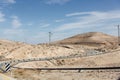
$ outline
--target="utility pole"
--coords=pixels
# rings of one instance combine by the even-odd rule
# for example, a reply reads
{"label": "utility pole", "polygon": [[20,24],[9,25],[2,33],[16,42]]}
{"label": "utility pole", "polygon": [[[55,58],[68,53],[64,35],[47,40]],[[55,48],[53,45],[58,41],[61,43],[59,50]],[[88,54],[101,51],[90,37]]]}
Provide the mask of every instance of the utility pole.
{"label": "utility pole", "polygon": [[49,45],[51,41],[51,36],[52,34],[53,33],[49,32]]}
{"label": "utility pole", "polygon": [[117,24],[118,30],[118,47],[120,43],[120,36],[119,38],[120,34],[120,30],[119,32],[120,26],[118,25]]}

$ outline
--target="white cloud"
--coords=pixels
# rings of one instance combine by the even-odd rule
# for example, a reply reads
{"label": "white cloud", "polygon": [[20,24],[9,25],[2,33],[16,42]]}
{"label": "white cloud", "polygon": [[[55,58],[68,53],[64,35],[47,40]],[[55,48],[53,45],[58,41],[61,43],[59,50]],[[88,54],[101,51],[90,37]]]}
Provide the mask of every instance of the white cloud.
{"label": "white cloud", "polygon": [[18,19],[18,16],[11,16],[11,18],[16,19]]}
{"label": "white cloud", "polygon": [[14,19],[12,22],[12,24],[14,28],[18,28],[22,25],[18,19]]}
{"label": "white cloud", "polygon": [[0,3],[5,4],[12,4],[17,2],[14,0],[0,0]]}
{"label": "white cloud", "polygon": [[8,0],[9,3],[16,3],[16,1],[14,0]]}
{"label": "white cloud", "polygon": [[45,3],[50,4],[64,4],[70,1],[71,0],[46,0],[47,2]]}
{"label": "white cloud", "polygon": [[26,34],[26,30],[22,29],[16,29],[10,28],[12,29],[5,29],[1,31],[3,32],[1,36],[3,36],[3,38],[11,40],[20,41],[24,41],[25,36],[26,38],[25,32]]}
{"label": "white cloud", "polygon": [[0,0],[0,9],[2,9],[7,6],[11,4],[13,4],[17,2],[14,0]]}
{"label": "white cloud", "polygon": [[65,20],[63,19],[57,19],[59,20],[55,20],[55,22],[63,22]]}
{"label": "white cloud", "polygon": [[13,20],[12,19],[12,24],[13,28],[19,28],[22,24],[20,21],[17,16],[12,16]]}
{"label": "white cloud", "polygon": [[108,17],[106,18],[111,17],[109,18],[116,17],[114,18],[120,17],[119,12],[120,14],[120,11],[118,10],[114,11],[110,11],[106,12],[95,11],[87,12],[78,12],[67,14],[66,13],[66,17],[70,17],[79,16],[87,16],[87,17],[91,15],[91,16],[95,16],[100,18],[104,18]]}
{"label": "white cloud", "polygon": [[3,33],[3,34],[11,36],[12,35],[19,35],[23,34],[24,30],[20,29],[5,29]]}
{"label": "white cloud", "polygon": [[41,22],[40,27],[44,28],[50,26],[50,24],[46,23],[42,23]]}
{"label": "white cloud", "polygon": [[76,12],[74,13],[66,14],[67,17],[76,16],[87,14],[93,13],[91,12]]}
{"label": "white cloud", "polygon": [[66,23],[58,27],[55,31],[63,31],[73,29],[79,29],[88,28],[92,28],[96,26],[96,27],[102,25],[103,26],[107,24],[111,24],[112,23],[112,24],[116,22],[112,22],[113,21],[117,20],[117,22],[120,21],[120,11],[118,10],[119,11],[115,11],[101,12],[97,11],[87,12],[83,12],[71,13],[66,15],[67,17],[71,17],[75,19],[74,22],[72,22]]}
{"label": "white cloud", "polygon": [[49,37],[48,39],[49,35],[48,37],[48,32],[46,32],[40,31],[40,32],[35,35],[36,36],[31,36],[29,39],[30,42],[35,43],[48,43],[49,39],[48,41]]}
{"label": "white cloud", "polygon": [[0,22],[4,22],[5,21],[5,17],[4,19],[5,16],[6,15],[1,12],[0,13]]}

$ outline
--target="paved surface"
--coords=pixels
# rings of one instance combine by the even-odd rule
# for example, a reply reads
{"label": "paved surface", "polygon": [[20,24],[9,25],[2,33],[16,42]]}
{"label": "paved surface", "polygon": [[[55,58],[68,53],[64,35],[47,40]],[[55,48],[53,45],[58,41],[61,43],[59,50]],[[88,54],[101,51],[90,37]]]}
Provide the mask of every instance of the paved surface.
{"label": "paved surface", "polygon": [[17,80],[15,79],[14,79],[3,74],[0,74],[0,80]]}

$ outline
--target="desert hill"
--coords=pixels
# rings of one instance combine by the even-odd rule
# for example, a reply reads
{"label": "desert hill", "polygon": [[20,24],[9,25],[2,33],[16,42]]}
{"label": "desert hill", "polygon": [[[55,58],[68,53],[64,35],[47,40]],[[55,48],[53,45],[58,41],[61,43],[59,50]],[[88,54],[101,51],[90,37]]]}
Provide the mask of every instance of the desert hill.
{"label": "desert hill", "polygon": [[[68,55],[75,54],[75,52],[79,53],[80,54],[84,52],[83,48],[82,50],[76,47],[70,46],[68,47],[70,48],[66,48],[65,46],[49,45],[48,44],[40,45],[33,45],[20,42],[16,42],[7,40],[0,40],[0,59],[5,59],[3,58],[11,59],[9,58],[14,59],[21,59],[26,58],[41,57],[48,57],[59,56],[63,56]],[[84,48],[84,46],[82,47],[81,45],[80,47]],[[87,46],[86,47],[87,49]]]}
{"label": "desert hill", "polygon": [[27,45],[29,45],[22,42],[17,42],[9,40],[0,39],[0,59],[5,58],[5,56],[9,55],[10,54],[18,49],[23,46]]}
{"label": "desert hill", "polygon": [[[53,57],[64,56],[68,56],[73,55],[71,56],[80,55],[85,55],[78,58],[63,59],[59,60],[43,61],[42,62],[40,61],[30,62],[17,64],[15,67],[26,68],[32,68],[51,67],[88,67],[107,66],[119,66],[120,62],[119,58],[120,56],[120,47],[119,47],[112,49],[110,47],[109,51],[105,46],[110,46],[108,47],[115,46],[117,43],[117,38],[113,36],[102,33],[96,32],[88,32],[90,33],[79,34],[75,36],[59,41],[58,41],[53,44],[65,44],[63,45],[55,45],[49,44],[51,45],[45,44],[37,45],[33,45],[20,42],[16,42],[7,40],[0,40],[0,58],[1,60],[6,59],[4,60],[11,59],[22,59],[35,58],[40,57],[38,58]],[[38,70],[39,74],[35,72],[31,71],[26,72],[25,70],[21,71],[16,69],[13,69],[14,77],[14,79],[16,75],[19,79],[17,80],[22,80],[24,77],[27,80],[30,80],[30,78],[28,79],[28,76],[25,75],[29,75],[33,78],[32,80],[40,80],[41,77],[39,77],[41,75],[41,74]],[[102,52],[97,50],[102,49],[98,46],[90,46],[92,45],[100,45],[107,49],[108,51],[106,52]],[[52,80],[56,79],[56,72],[55,75],[52,76],[54,77]],[[109,74],[105,74],[102,76],[107,75],[107,77],[105,78],[109,77]],[[39,76],[37,77],[35,77],[32,75],[34,74],[36,76]],[[115,74],[114,74],[117,78],[119,76]],[[48,79],[45,80],[49,80],[49,78],[47,76]],[[47,74],[47,72],[43,73],[46,74]],[[73,79],[75,78],[73,75]],[[94,77],[94,76],[95,75],[91,76]],[[106,80],[104,79],[102,79],[102,80]],[[34,73],[32,74],[30,73]],[[91,74],[93,74],[92,72]],[[63,74],[62,76],[64,76]],[[70,75],[69,77],[71,77]],[[96,77],[98,78],[100,77]],[[65,80],[64,78],[63,80]],[[95,79],[97,80],[99,79]],[[111,80],[113,80],[112,78]],[[72,44],[74,45],[71,45]],[[9,74],[10,76],[10,73]],[[72,76],[72,73],[71,74]],[[79,77],[78,78],[79,80]],[[106,79],[107,80],[109,79]]]}
{"label": "desert hill", "polygon": [[[69,38],[59,41],[55,42],[55,44],[65,44],[63,45],[50,45],[46,44],[42,45],[33,45],[20,42],[16,42],[7,40],[0,40],[0,57],[6,58],[19,59],[24,58],[41,57],[59,56],[71,55],[78,54],[84,54],[86,51],[86,49],[95,49],[102,48],[98,45],[100,45],[104,48],[106,48],[105,46],[113,47],[117,45],[117,38],[114,36],[113,36],[106,34],[98,32],[89,32],[87,33],[79,34]],[[98,47],[89,46],[87,45],[97,45]],[[68,45],[70,44],[75,44],[73,45]],[[79,44],[81,45],[78,45]]]}
{"label": "desert hill", "polygon": [[87,33],[80,34],[64,39],[65,40],[56,41],[55,44],[76,44],[85,45],[100,46],[104,46],[102,45],[107,46],[115,46],[117,43],[117,37],[110,35],[99,32],[89,32]]}

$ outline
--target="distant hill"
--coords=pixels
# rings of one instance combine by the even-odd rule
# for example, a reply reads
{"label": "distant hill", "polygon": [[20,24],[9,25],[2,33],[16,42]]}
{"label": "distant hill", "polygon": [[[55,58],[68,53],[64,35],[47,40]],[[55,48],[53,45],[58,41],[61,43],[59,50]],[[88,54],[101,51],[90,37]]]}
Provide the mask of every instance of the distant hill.
{"label": "distant hill", "polygon": [[56,41],[55,44],[74,44],[89,45],[99,45],[97,46],[101,45],[105,45],[109,46],[113,45],[117,45],[117,37],[110,35],[99,32],[90,32],[86,33],[80,34],[64,39],[65,40]]}
{"label": "distant hill", "polygon": [[0,45],[5,46],[12,46],[25,44],[26,43],[15,41],[10,40],[0,39]]}

